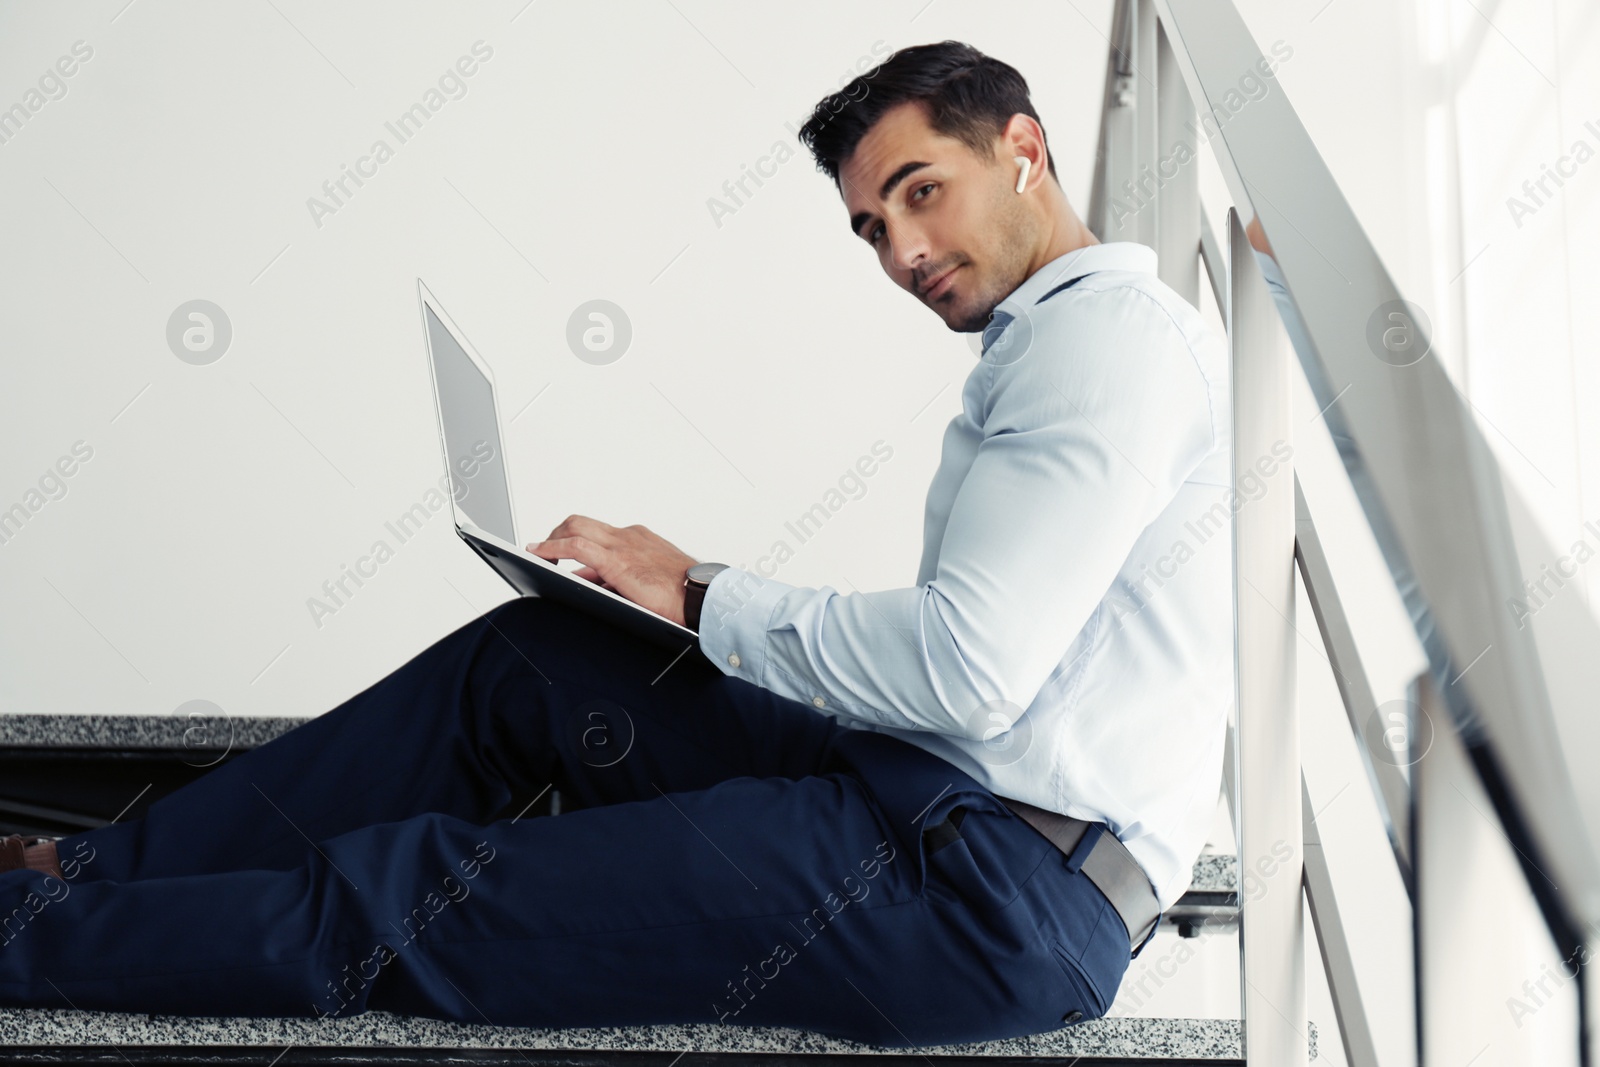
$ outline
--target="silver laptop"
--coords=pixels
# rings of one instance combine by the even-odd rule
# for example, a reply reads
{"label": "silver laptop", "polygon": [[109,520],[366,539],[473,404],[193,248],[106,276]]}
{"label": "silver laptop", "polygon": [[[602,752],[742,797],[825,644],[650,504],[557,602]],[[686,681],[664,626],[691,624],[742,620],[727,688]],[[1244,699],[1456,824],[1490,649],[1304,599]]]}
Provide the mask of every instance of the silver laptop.
{"label": "silver laptop", "polygon": [[451,506],[457,534],[520,594],[560,600],[676,652],[699,644],[696,632],[525,550],[516,527],[497,401],[491,370],[419,277],[418,287],[443,455],[452,488]]}

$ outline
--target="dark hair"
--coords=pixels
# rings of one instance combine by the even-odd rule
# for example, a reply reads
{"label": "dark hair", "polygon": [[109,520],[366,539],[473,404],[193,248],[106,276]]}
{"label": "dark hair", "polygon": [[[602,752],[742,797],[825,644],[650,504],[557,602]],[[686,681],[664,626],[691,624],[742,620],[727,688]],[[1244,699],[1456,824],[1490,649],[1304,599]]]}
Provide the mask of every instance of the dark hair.
{"label": "dark hair", "polygon": [[[877,66],[822,99],[797,135],[816,158],[817,166],[840,187],[839,166],[852,155],[860,141],[885,112],[910,100],[922,103],[932,128],[969,146],[980,157],[993,159],[993,143],[1013,114],[1023,113],[1039,121],[1024,78],[1016,69],[962,42],[949,40],[938,43],[910,46],[894,52]],[[1051,176],[1057,175],[1053,152],[1047,161]]]}

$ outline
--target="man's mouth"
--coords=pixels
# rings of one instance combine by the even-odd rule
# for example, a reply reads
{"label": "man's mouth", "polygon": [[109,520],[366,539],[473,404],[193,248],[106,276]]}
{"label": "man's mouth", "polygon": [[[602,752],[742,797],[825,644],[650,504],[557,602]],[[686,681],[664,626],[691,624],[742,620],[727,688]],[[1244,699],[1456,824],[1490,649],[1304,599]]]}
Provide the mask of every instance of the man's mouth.
{"label": "man's mouth", "polygon": [[924,286],[921,293],[925,300],[933,300],[938,298],[949,290],[955,273],[961,269],[959,265],[950,269],[932,280],[932,284]]}

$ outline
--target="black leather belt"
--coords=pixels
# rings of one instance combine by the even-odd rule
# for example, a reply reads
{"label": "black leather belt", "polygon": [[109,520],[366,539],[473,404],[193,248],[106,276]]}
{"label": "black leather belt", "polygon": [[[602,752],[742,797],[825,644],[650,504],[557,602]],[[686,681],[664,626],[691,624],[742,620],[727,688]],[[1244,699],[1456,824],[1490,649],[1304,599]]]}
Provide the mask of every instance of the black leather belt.
{"label": "black leather belt", "polygon": [[[1118,838],[1102,822],[1089,822],[1044,809],[1022,801],[996,795],[1005,805],[1039,832],[1071,861],[1086,832],[1094,830],[1096,837],[1086,854],[1079,858],[1078,867],[1106,897],[1123,922],[1129,934],[1130,952],[1135,953],[1153,936],[1160,913],[1158,900],[1145,872]],[[923,831],[930,853],[959,837],[959,826],[966,813],[966,807],[956,806],[943,821]]]}

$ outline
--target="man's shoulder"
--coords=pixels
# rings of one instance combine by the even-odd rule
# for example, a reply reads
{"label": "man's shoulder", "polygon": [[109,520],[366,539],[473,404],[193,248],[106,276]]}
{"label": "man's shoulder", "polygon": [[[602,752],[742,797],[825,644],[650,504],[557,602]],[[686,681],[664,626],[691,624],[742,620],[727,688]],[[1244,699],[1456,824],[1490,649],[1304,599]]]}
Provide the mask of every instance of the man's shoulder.
{"label": "man's shoulder", "polygon": [[1083,275],[1067,284],[1047,290],[1027,310],[1031,316],[1075,316],[1092,315],[1109,303],[1123,307],[1130,316],[1147,317],[1156,322],[1168,321],[1186,333],[1204,324],[1198,310],[1157,276],[1143,270],[1106,269]]}
{"label": "man's shoulder", "polygon": [[1136,340],[1139,344],[1166,342],[1175,353],[1186,353],[1209,382],[1226,382],[1227,356],[1224,336],[1207,321],[1201,311],[1156,276],[1145,271],[1110,269],[1084,275],[1060,291],[1049,290],[1027,310],[1035,331],[1067,343],[1068,348],[1079,348],[1085,344],[1124,346]]}
{"label": "man's shoulder", "polygon": [[1158,278],[1148,272],[1129,270],[1100,270],[1074,280],[1067,286],[1048,290],[1024,311],[1034,340],[1049,339],[1048,349],[1065,354],[1090,349],[1113,350],[1156,345],[1170,348],[1174,355],[1189,354],[1208,378],[1217,371],[1218,338],[1197,309]]}

